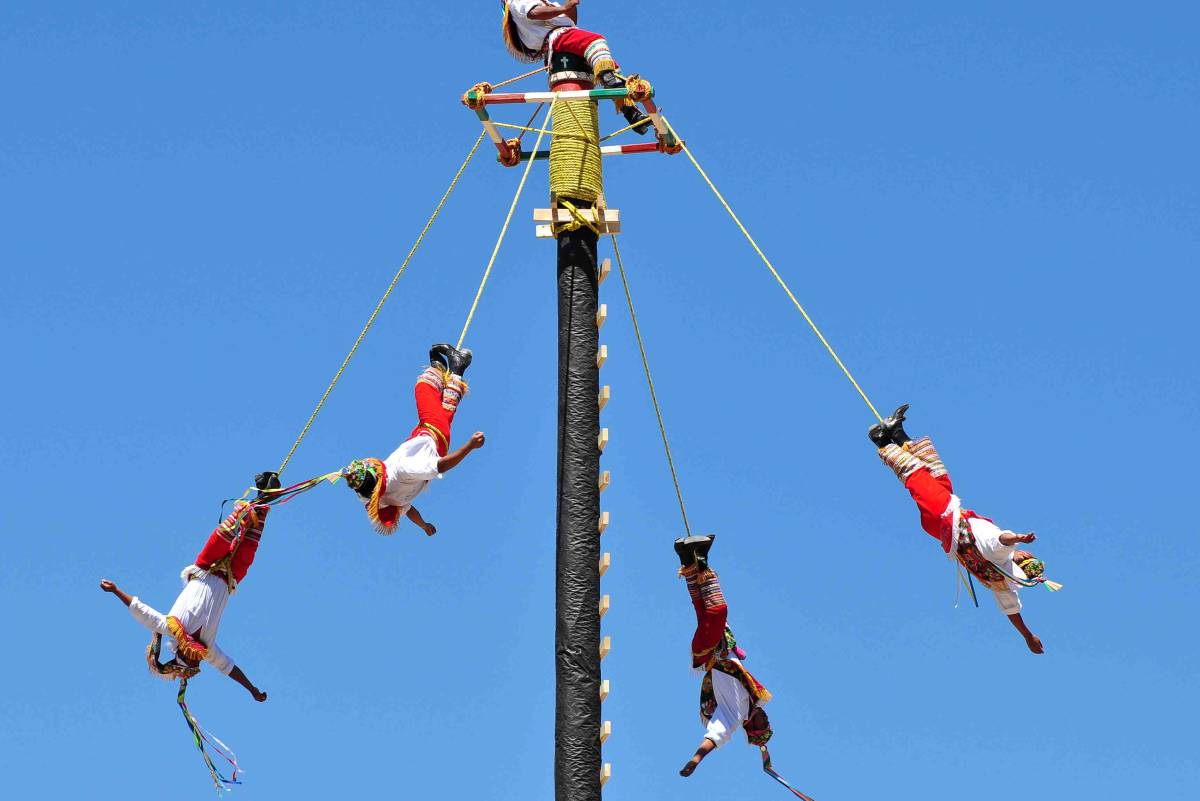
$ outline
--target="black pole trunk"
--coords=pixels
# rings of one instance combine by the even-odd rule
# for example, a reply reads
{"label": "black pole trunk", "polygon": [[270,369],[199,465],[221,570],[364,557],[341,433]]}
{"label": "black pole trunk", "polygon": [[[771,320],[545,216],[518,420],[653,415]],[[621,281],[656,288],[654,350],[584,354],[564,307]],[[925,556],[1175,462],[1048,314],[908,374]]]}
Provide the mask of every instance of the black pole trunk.
{"label": "black pole trunk", "polygon": [[[556,619],[556,672],[555,793],[557,801],[599,801],[601,795],[600,615],[599,538],[599,411],[598,407],[599,371],[596,362],[599,339],[595,318],[597,310],[597,234],[585,229],[558,235],[559,393]],[[584,201],[572,201],[580,207],[590,206]]]}

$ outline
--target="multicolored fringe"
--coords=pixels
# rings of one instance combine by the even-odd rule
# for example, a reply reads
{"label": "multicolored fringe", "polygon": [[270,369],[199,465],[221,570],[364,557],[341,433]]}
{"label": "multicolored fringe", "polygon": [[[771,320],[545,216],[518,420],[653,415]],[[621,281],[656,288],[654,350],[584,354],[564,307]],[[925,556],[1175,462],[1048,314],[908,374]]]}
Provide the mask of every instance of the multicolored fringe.
{"label": "multicolored fringe", "polygon": [[399,518],[395,508],[389,506],[390,512],[381,511],[381,500],[387,484],[387,473],[385,465],[381,460],[374,457],[355,461],[341,472],[347,477],[347,484],[354,490],[361,486],[368,472],[375,477],[375,483],[366,507],[367,515],[375,529],[385,536],[393,534],[398,526]]}
{"label": "multicolored fringe", "polygon": [[539,51],[534,51],[524,45],[520,37],[515,23],[511,18],[509,4],[505,1],[502,23],[503,38],[506,48],[515,59],[524,62],[534,62],[541,56],[545,49],[545,43]]}
{"label": "multicolored fringe", "polygon": [[192,661],[202,661],[208,656],[208,647],[191,636],[185,629],[181,622],[175,616],[167,616],[166,621],[167,627],[176,644],[176,653]]}
{"label": "multicolored fringe", "polygon": [[884,464],[893,470],[902,484],[917,470],[927,466],[921,459],[894,444],[889,444],[879,450],[879,455]]}
{"label": "multicolored fringe", "polygon": [[774,779],[792,793],[796,797],[805,801],[814,801],[811,797],[795,789],[777,772],[773,769],[769,752],[765,746],[760,746],[764,772]]}
{"label": "multicolored fringe", "polygon": [[424,383],[434,388],[439,392],[443,392],[446,386],[447,381],[451,375],[446,368],[432,365],[427,365],[417,379],[417,383]]}
{"label": "multicolored fringe", "polygon": [[[185,698],[188,680],[184,678],[181,682],[177,696],[177,702],[198,749],[201,753],[218,794],[242,783],[238,779],[239,767],[236,756],[233,751],[218,738],[203,728],[188,708]],[[227,778],[220,772],[209,753],[209,748],[232,766],[232,775]]]}
{"label": "multicolored fringe", "polygon": [[925,436],[908,444],[904,447],[908,452],[925,463],[932,477],[939,477],[947,474],[947,470],[930,437]]}

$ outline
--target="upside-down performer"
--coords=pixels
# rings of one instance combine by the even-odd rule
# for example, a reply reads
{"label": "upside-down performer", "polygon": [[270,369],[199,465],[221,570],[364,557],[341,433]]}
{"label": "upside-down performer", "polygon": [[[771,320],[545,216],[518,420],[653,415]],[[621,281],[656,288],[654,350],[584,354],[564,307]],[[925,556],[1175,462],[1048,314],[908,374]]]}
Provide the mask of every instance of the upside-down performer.
{"label": "upside-down performer", "polygon": [[[562,5],[546,0],[500,0],[504,11],[502,27],[505,46],[518,61],[534,62],[540,59],[549,67],[551,75],[586,80],[606,89],[624,89],[627,81],[618,72],[619,68],[603,35],[582,29],[577,24],[579,0],[565,0]],[[617,108],[638,134],[646,134],[651,122],[631,101],[621,99],[616,101]]]}
{"label": "upside-down performer", "polygon": [[[214,529],[195,561],[182,571],[183,589],[166,615],[123,591],[111,580],[101,579],[100,589],[116,596],[128,608],[134,619],[154,633],[146,652],[146,660],[151,672],[163,678],[180,680],[177,702],[218,792],[239,783],[237,758],[225,744],[202,728],[186,704],[185,696],[188,680],[200,672],[200,663],[205,661],[243,686],[257,702],[264,702],[268,698],[216,644],[217,633],[228,599],[245,577],[256,555],[269,509],[266,500],[281,486],[276,472],[263,472],[254,477],[258,495],[253,501],[236,503],[233,512]],[[227,778],[219,771],[210,754],[210,750],[231,764],[233,774]],[[165,636],[174,651],[174,657],[165,663],[159,661],[160,646]]]}
{"label": "upside-down performer", "polygon": [[450,453],[451,425],[462,397],[468,390],[463,376],[472,359],[470,349],[458,350],[447,344],[437,344],[429,350],[430,363],[418,377],[414,392],[419,422],[408,437],[384,460],[369,458],[354,461],[342,471],[349,487],[359,495],[373,524],[380,533],[389,535],[395,532],[402,514],[431,537],[437,528],[426,521],[413,505],[414,499],[428,487],[430,482],[456,466],[472,451],[484,446],[485,438],[483,432],[475,432],[465,445]]}
{"label": "upside-down performer", "polygon": [[922,528],[941,543],[942,549],[992,592],[1000,609],[1025,640],[1028,647],[1035,655],[1044,653],[1042,642],[1027,626],[1021,615],[1022,604],[1018,594],[1020,588],[1045,583],[1048,589],[1056,590],[1061,586],[1044,578],[1044,564],[1027,551],[1016,549],[1016,545],[1036,541],[1035,533],[1020,534],[1001,529],[990,520],[962,507],[945,466],[929,436],[913,441],[902,427],[909,404],[904,404],[888,419],[869,427],[869,438],[878,447],[881,460],[893,470],[912,496],[920,512]]}
{"label": "upside-down performer", "polygon": [[255,501],[237,503],[233,511],[213,531],[195,560],[180,573],[184,587],[165,616],[135,596],[130,596],[109,579],[101,579],[101,589],[116,596],[128,608],[134,619],[156,635],[151,647],[156,655],[158,639],[166,637],[174,652],[174,658],[165,663],[158,663],[148,648],[147,660],[152,671],[168,678],[190,678],[199,672],[201,662],[206,662],[241,685],[260,703],[268,698],[216,644],[217,632],[230,595],[234,593],[253,562],[260,543],[269,506],[256,502],[264,499],[264,492],[280,488],[278,476],[274,471],[257,474],[255,481],[259,494]]}
{"label": "upside-down performer", "polygon": [[700,714],[707,731],[693,757],[680,770],[680,776],[688,777],[709,753],[727,743],[739,728],[743,728],[750,745],[765,747],[773,732],[763,707],[771,698],[771,693],[741,664],[746,654],[737,644],[727,622],[728,610],[717,575],[708,565],[708,553],[716,536],[706,535],[677,539],[674,546],[682,565],[679,574],[685,581],[697,617],[697,627],[692,640],[692,668],[703,675],[700,697]]}

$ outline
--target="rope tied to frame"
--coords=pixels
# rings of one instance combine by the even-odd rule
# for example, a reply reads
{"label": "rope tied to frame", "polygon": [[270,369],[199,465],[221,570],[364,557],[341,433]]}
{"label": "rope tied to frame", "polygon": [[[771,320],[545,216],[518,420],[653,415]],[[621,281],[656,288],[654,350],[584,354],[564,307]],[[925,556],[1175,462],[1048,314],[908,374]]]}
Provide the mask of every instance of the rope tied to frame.
{"label": "rope tied to frame", "polygon": [[884,420],[865,392],[811,317],[755,240],[727,201],[700,165],[682,138],[678,134],[668,120],[664,117],[664,122],[678,142],[682,150],[755,251],[827,351],[879,422]]}
{"label": "rope tied to frame", "polygon": [[340,366],[281,464],[278,473],[282,474],[310,429],[318,415],[372,326],[429,231],[473,158],[486,135],[486,131],[479,134],[466,157],[428,219],[419,235]]}
{"label": "rope tied to frame", "polygon": [[653,380],[625,269],[615,234],[610,234],[626,299],[652,402],[655,412],[669,468],[677,497],[686,534],[691,537],[691,530],[677,474]]}
{"label": "rope tied to frame", "polygon": [[[520,180],[478,288],[455,348],[461,349],[472,322],[500,249],[505,238],[535,159],[530,158]],[[558,102],[556,98],[550,105],[543,128],[545,128],[553,118],[555,106]],[[539,132],[534,148],[535,152],[545,136],[544,132]]]}

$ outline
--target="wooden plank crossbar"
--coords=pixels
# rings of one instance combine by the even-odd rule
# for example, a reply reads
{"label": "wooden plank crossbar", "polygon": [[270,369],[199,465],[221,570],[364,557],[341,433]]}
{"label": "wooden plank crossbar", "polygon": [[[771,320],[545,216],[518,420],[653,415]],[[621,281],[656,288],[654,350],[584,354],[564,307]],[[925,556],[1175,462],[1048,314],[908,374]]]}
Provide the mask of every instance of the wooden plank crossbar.
{"label": "wooden plank crossbar", "polygon": [[[659,152],[659,146],[655,141],[654,142],[640,143],[617,145],[604,145],[599,148],[602,156],[628,155],[642,153]],[[536,161],[547,160],[551,151],[547,149],[535,151],[521,151],[520,158],[521,162],[528,161],[531,157]]]}
{"label": "wooden plank crossbar", "polygon": [[598,408],[602,411],[611,399],[611,390],[608,385],[604,385],[598,394]]}
{"label": "wooden plank crossbar", "polygon": [[[485,105],[501,105],[531,103],[549,103],[555,100],[613,100],[626,98],[628,91],[623,87],[615,89],[603,89],[531,92],[519,93],[504,93],[492,92],[483,94],[481,98],[475,90],[468,91],[465,100],[473,103],[481,102]],[[653,88],[650,95],[654,94]]]}
{"label": "wooden plank crossbar", "polygon": [[605,679],[601,681],[600,688],[600,696],[602,702],[607,698],[610,693],[610,684],[609,680]]}
{"label": "wooden plank crossbar", "polygon": [[600,575],[603,576],[611,566],[611,554],[606,552],[601,555],[598,565],[598,570]]}
{"label": "wooden plank crossbar", "polygon": [[611,721],[603,721],[600,732],[600,738],[602,744],[611,736],[612,730],[612,726]]}
{"label": "wooden plank crossbar", "polygon": [[601,493],[605,491],[611,484],[611,472],[607,470],[604,470],[598,479],[598,488]]}
{"label": "wooden plank crossbar", "polygon": [[609,763],[604,763],[600,775],[600,783],[602,788],[612,776],[612,765]]}

